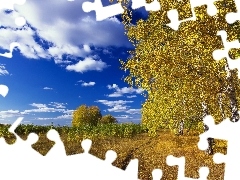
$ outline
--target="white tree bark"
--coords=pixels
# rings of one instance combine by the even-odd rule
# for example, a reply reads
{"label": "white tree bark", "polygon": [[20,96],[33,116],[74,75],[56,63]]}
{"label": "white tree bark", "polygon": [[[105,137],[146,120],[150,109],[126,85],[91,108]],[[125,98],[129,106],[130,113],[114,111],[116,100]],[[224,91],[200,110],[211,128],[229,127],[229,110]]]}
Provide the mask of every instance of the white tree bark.
{"label": "white tree bark", "polygon": [[[211,138],[206,139],[208,140],[208,150],[207,148],[206,152],[208,155],[212,155],[213,153],[213,146],[214,140],[215,139]],[[208,115],[209,115],[208,111],[207,106],[205,103],[205,102],[202,103],[203,111],[203,118]],[[205,124],[203,124],[204,128],[204,132],[205,132],[209,130],[209,127]]]}

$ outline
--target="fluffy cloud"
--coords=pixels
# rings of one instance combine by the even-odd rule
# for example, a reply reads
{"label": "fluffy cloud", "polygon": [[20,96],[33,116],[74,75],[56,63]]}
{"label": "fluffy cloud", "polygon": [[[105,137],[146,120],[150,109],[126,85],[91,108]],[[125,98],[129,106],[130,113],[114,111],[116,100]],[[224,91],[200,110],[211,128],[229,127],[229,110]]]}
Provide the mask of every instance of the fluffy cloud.
{"label": "fluffy cloud", "polygon": [[29,105],[37,108],[47,108],[47,105],[45,104],[36,103],[33,103]]}
{"label": "fluffy cloud", "polygon": [[141,109],[130,109],[126,111],[126,113],[133,114],[140,114],[141,113]]}
{"label": "fluffy cloud", "polygon": [[135,92],[135,93],[139,94],[143,93],[144,90],[140,88],[141,89],[136,89],[129,87],[124,87],[120,89],[118,86],[118,85],[115,84],[111,85],[113,86],[109,85],[106,87],[110,90],[113,89],[117,91],[115,92],[106,96],[111,97],[122,97],[124,93],[125,94],[131,94]]}
{"label": "fluffy cloud", "polygon": [[65,106],[63,106],[63,103],[50,102],[52,103],[48,104],[52,106],[53,107],[49,107],[45,104],[34,103],[30,104],[32,106],[37,108],[35,109],[31,109],[22,111],[25,113],[34,113],[32,112],[41,113],[56,112],[64,112],[65,108]]}
{"label": "fluffy cloud", "polygon": [[82,83],[82,86],[94,86],[95,84],[95,82],[91,82],[87,83],[86,82]]}
{"label": "fluffy cloud", "polygon": [[67,107],[64,105],[68,104],[66,103],[52,102],[47,105],[49,105],[58,109],[61,108],[61,109],[65,109]]}
{"label": "fluffy cloud", "polygon": [[116,116],[117,121],[120,123],[127,123],[131,122],[134,123],[132,122],[139,123],[141,122],[141,116],[137,114],[133,114],[129,115],[124,115]]}
{"label": "fluffy cloud", "polygon": [[85,51],[89,53],[91,52],[91,48],[87,45],[83,45],[84,52]]}
{"label": "fluffy cloud", "polygon": [[65,114],[60,116],[49,118],[34,118],[37,120],[53,120],[66,119],[72,119],[72,115],[68,114]]}
{"label": "fluffy cloud", "polygon": [[96,70],[97,71],[102,71],[105,67],[106,69],[107,65],[106,63],[101,61],[101,60],[98,61],[93,59],[89,57],[85,58],[82,62],[81,60],[76,64],[72,65],[68,65],[66,68],[67,70],[72,71],[83,73],[83,72]]}
{"label": "fluffy cloud", "polygon": [[[48,59],[53,58],[58,62],[62,59],[62,55],[67,54],[77,57],[84,57],[91,52],[90,44],[96,47],[120,46],[131,47],[131,45],[124,33],[124,25],[115,18],[109,18],[103,21],[96,21],[95,13],[85,13],[81,7],[84,0],[74,1],[71,2],[62,0],[53,0],[41,3],[37,0],[26,1],[23,5],[14,7],[17,10],[7,14],[2,10],[0,12],[1,20],[1,24],[4,28],[0,28],[0,47],[6,50],[8,50],[10,42],[19,42],[21,46],[18,48],[24,57],[35,59],[42,58]],[[21,28],[17,27],[14,21],[17,16],[24,16],[28,24]],[[38,42],[36,42],[36,37],[38,38]]]}
{"label": "fluffy cloud", "polygon": [[6,111],[0,111],[0,118],[5,118],[18,117],[24,115],[22,114],[27,114],[22,112],[21,112],[17,110],[8,110]]}
{"label": "fluffy cloud", "polygon": [[8,75],[9,73],[5,68],[5,66],[1,64],[0,65],[0,75]]}
{"label": "fluffy cloud", "polygon": [[138,96],[135,95],[130,95],[132,96],[127,96],[127,98],[133,98]]}
{"label": "fluffy cloud", "polygon": [[53,90],[53,88],[45,87],[42,89],[47,90]]}
{"label": "fluffy cloud", "polygon": [[[49,120],[54,119],[52,120],[65,119],[72,119],[73,114],[74,110],[72,110],[66,109],[66,107],[67,103],[51,102],[47,105],[47,104],[36,103],[28,104],[33,107],[35,108],[33,109],[23,110],[22,112],[18,110],[14,110],[0,111],[0,120],[6,120],[3,118],[14,118],[25,115],[36,115],[33,113],[50,113],[54,112],[56,113],[60,113],[60,115],[56,117],[38,117],[33,119],[38,120]],[[25,120],[24,122],[26,122]],[[49,107],[50,106],[52,107]]]}
{"label": "fluffy cloud", "polygon": [[133,103],[133,101],[125,101],[121,100],[115,101],[102,100],[98,100],[94,102],[96,102],[101,103],[109,107],[112,107],[106,110],[110,112],[125,112],[129,114],[136,114],[136,112],[137,110],[134,111],[134,109],[128,109],[130,106],[125,105],[128,103]]}

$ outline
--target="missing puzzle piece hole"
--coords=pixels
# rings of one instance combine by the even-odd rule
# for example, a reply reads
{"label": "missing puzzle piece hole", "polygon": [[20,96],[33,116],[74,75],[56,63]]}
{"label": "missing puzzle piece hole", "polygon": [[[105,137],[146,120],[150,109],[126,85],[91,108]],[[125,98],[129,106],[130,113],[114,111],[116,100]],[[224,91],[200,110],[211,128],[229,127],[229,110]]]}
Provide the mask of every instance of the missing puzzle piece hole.
{"label": "missing puzzle piece hole", "polygon": [[198,147],[199,149],[204,151],[208,149],[208,141],[207,140],[203,140],[199,139],[201,140],[198,142]]}
{"label": "missing puzzle piece hole", "polygon": [[209,172],[210,172],[208,167],[202,167],[200,168],[199,169],[199,174],[201,177],[201,179],[207,179],[208,174],[209,176]]}
{"label": "missing puzzle piece hole", "polygon": [[[93,3],[89,2],[84,2],[82,5],[82,7],[83,11],[89,13],[89,12],[94,10],[94,7],[92,7],[93,5]],[[96,5],[95,4],[95,6],[96,6]]]}
{"label": "missing puzzle piece hole", "polygon": [[25,25],[26,23],[26,19],[23,17],[17,17],[15,20],[15,24],[20,27]]}
{"label": "missing puzzle piece hole", "polygon": [[168,157],[167,155],[166,162],[169,166],[173,166],[178,165],[180,164],[178,163],[185,162],[185,157],[174,157],[173,155],[169,155]]}
{"label": "missing puzzle piece hole", "polygon": [[115,161],[117,157],[117,153],[116,152],[112,150],[108,150],[105,155],[105,162],[109,163],[110,164],[111,164]]}
{"label": "missing puzzle piece hole", "polygon": [[1,96],[6,97],[7,93],[8,95],[9,88],[5,85],[0,85],[0,95],[3,95]]}
{"label": "missing puzzle piece hole", "polygon": [[89,153],[92,143],[93,142],[89,139],[86,139],[82,141],[81,144],[82,147],[84,151],[84,153]]}
{"label": "missing puzzle piece hole", "polygon": [[50,129],[47,133],[47,138],[50,140],[55,142],[61,140],[60,136],[57,130],[53,129]]}
{"label": "missing puzzle piece hole", "polygon": [[12,58],[13,57],[12,52],[13,54],[13,50],[17,49],[15,48],[19,49],[18,46],[19,48],[20,44],[16,42],[14,42],[10,44],[9,48],[9,52],[1,53],[0,52],[0,56],[2,56],[8,58]]}
{"label": "missing puzzle piece hole", "polygon": [[220,164],[225,162],[226,160],[226,155],[220,153],[216,153],[215,155],[214,153],[213,160],[216,164]]}
{"label": "missing puzzle piece hole", "polygon": [[26,141],[30,144],[33,145],[34,144],[39,140],[39,136],[35,133],[30,133],[28,136]]}
{"label": "missing puzzle piece hole", "polygon": [[160,180],[162,177],[163,173],[161,169],[154,169],[152,172],[152,174],[153,180]]}

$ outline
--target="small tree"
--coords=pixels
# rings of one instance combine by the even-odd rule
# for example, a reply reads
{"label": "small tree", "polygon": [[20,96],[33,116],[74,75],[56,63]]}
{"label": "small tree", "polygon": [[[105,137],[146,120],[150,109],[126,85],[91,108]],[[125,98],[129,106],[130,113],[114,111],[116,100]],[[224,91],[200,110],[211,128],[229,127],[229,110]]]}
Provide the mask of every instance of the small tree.
{"label": "small tree", "polygon": [[98,124],[102,117],[102,115],[99,108],[96,106],[91,106],[89,107],[85,105],[81,105],[74,111],[73,115],[72,126],[78,126],[86,124],[94,125],[94,126]]}
{"label": "small tree", "polygon": [[104,124],[113,123],[117,123],[117,122],[116,118],[109,114],[104,116],[103,116],[101,120],[100,119],[100,123]]}

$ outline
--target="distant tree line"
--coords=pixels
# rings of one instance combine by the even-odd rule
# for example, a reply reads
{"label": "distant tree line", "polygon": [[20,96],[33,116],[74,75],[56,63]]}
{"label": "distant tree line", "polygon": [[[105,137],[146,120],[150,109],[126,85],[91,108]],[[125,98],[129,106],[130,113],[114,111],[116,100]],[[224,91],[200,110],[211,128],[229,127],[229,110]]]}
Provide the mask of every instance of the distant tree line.
{"label": "distant tree line", "polygon": [[86,125],[86,124],[95,126],[99,124],[116,123],[117,123],[116,117],[115,119],[112,115],[109,114],[104,116],[103,117],[99,108],[100,107],[94,106],[86,106],[85,104],[80,106],[73,112],[73,115],[72,126],[77,126]]}

